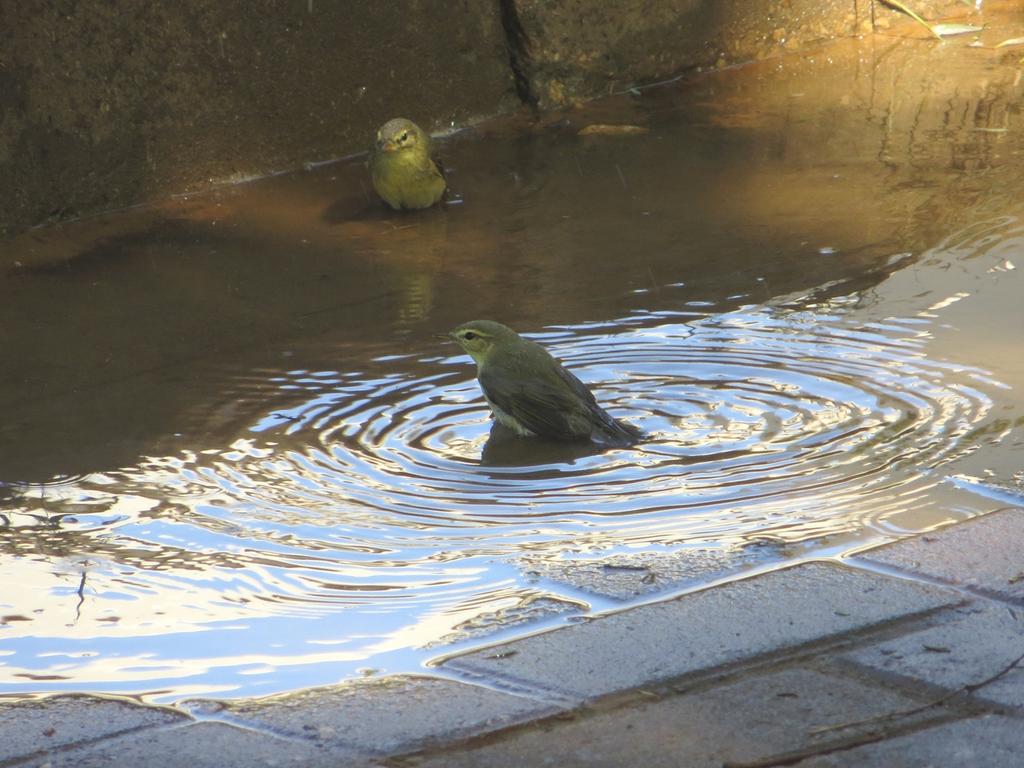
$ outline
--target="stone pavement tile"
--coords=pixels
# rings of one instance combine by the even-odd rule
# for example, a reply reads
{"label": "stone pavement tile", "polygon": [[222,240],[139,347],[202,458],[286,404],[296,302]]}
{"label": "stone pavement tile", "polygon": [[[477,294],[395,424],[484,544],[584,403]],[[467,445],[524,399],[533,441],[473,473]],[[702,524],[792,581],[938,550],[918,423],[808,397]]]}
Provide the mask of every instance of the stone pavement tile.
{"label": "stone pavement tile", "polygon": [[116,766],[144,766],[148,768],[285,768],[353,768],[371,765],[364,757],[340,755],[306,742],[297,742],[221,723],[206,722],[165,729],[149,729],[104,740],[96,744],[48,754],[27,763],[19,763],[18,768],[112,768]]}
{"label": "stone pavement tile", "polygon": [[991,715],[978,717],[940,726],[852,749],[803,760],[796,764],[794,768],[1019,768],[1024,762],[1024,728],[1019,720]]}
{"label": "stone pavement tile", "polygon": [[744,659],[960,602],[962,598],[953,591],[826,563],[810,563],[700,591],[669,601],[638,607],[580,624],[457,657],[445,662],[443,667],[486,678],[499,677],[578,698],[592,697]]}
{"label": "stone pavement tile", "polygon": [[[846,659],[874,668],[921,680],[931,684],[953,689],[980,682],[998,673],[1024,654],[1024,610],[993,602],[979,601],[932,617],[933,626],[891,639],[858,648],[844,655]],[[978,691],[972,695],[1012,706],[1024,707],[1024,661]]]}
{"label": "stone pavement tile", "polygon": [[861,556],[865,560],[928,576],[962,586],[971,587],[1006,598],[1024,600],[1024,561],[1021,557],[1021,543],[1024,539],[1024,509],[1015,508],[992,513],[925,534],[871,550]]}
{"label": "stone pavement tile", "polygon": [[528,556],[517,560],[517,566],[525,572],[611,598],[623,600],[720,578],[767,560],[773,553],[766,548],[749,548],[724,549],[700,548],[686,548],[668,552],[650,552],[624,553],[598,559],[553,559]]}
{"label": "stone pavement tile", "polygon": [[[721,767],[726,762],[751,761],[827,743],[835,734],[816,736],[811,730],[818,726],[856,721],[911,707],[917,702],[897,692],[806,669],[796,668],[744,676],[730,683],[707,690],[626,705],[614,710],[580,714],[571,721],[559,718],[457,748],[404,758],[398,764],[426,768],[496,768],[548,766],[633,766],[677,768]],[[845,736],[858,735],[858,730],[843,730]]]}
{"label": "stone pavement tile", "polygon": [[251,724],[285,735],[302,738],[332,749],[355,750],[367,754],[387,754],[414,749],[429,743],[469,736],[560,711],[557,706],[476,686],[437,678],[396,676],[374,680],[362,680],[343,685],[313,689],[266,699],[229,702],[224,705],[233,722],[242,725]]}
{"label": "stone pavement tile", "polygon": [[185,716],[166,709],[142,706],[123,701],[82,695],[65,695],[36,700],[0,704],[0,762],[31,754],[37,751],[90,741],[144,727],[170,724],[187,720]]}

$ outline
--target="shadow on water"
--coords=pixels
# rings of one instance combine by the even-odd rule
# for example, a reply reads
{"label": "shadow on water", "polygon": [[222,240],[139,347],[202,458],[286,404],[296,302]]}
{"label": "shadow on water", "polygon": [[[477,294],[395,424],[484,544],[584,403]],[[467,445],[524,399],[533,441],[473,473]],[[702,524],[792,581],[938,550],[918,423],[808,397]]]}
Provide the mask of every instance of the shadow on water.
{"label": "shadow on water", "polygon": [[[950,475],[980,477],[1013,488],[1021,465],[1024,373],[1016,347],[1021,318],[1019,265],[1024,258],[1020,65],[993,49],[875,37],[600,102],[534,123],[514,116],[440,142],[458,204],[416,215],[392,215],[374,202],[359,160],[24,235],[0,254],[0,336],[6,364],[0,373],[0,581],[23,588],[0,597],[0,693],[94,689],[171,700],[197,694],[253,695],[347,678],[368,667],[386,671],[418,670],[440,643],[473,641],[523,621],[547,621],[612,604],[567,584],[565,573],[604,557],[667,558],[710,567],[673,588],[806,556],[822,556],[984,512],[993,502],[947,482]],[[545,345],[594,390],[602,406],[650,435],[640,446],[613,450],[516,438],[493,428],[469,360],[433,336],[472,318],[497,318]],[[625,136],[579,136],[580,127],[627,122],[646,131]],[[988,36],[1020,35],[1019,17],[988,25]]]}
{"label": "shadow on water", "polygon": [[509,429],[498,423],[493,423],[481,451],[481,465],[497,467],[540,467],[552,464],[570,464],[579,459],[604,453],[608,448],[589,442],[561,442],[543,439],[523,439]]}

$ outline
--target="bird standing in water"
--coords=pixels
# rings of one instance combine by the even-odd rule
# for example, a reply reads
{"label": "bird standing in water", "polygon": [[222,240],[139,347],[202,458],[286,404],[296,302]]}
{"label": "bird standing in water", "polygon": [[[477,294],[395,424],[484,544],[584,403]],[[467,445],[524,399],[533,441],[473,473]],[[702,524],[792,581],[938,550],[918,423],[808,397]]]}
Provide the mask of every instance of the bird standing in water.
{"label": "bird standing in water", "polygon": [[378,195],[394,210],[429,208],[440,201],[446,189],[446,181],[440,169],[430,155],[430,137],[412,121],[402,118],[396,118],[387,122],[378,130],[375,145],[371,151],[368,163],[374,188]]}
{"label": "bird standing in water", "polygon": [[523,338],[510,328],[490,320],[475,320],[454,328],[449,334],[477,363],[477,377],[486,399],[497,421],[522,436],[535,435],[552,439],[570,441],[590,440],[603,445],[622,447],[632,445],[643,437],[643,433],[633,425],[614,419],[598,405],[594,396],[586,386],[537,343]]}

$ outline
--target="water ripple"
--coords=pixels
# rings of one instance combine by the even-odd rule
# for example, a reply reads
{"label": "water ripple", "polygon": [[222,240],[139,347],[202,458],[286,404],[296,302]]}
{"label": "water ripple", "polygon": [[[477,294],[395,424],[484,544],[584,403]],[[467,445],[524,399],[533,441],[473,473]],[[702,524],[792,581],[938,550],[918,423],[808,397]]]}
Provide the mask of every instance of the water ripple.
{"label": "water ripple", "polygon": [[[534,335],[592,388],[607,410],[640,426],[649,437],[635,447],[609,450],[516,438],[494,431],[469,359],[440,344],[417,356],[380,357],[358,370],[252,371],[233,379],[239,401],[254,404],[246,425],[231,444],[145,458],[134,466],[28,489],[6,488],[0,515],[15,556],[0,565],[4,581],[38,584],[61,608],[39,616],[17,611],[3,629],[9,652],[4,690],[37,690],[60,656],[58,688],[77,689],[99,680],[102,690],[152,690],[165,677],[167,693],[280,690],[354,674],[359,666],[535,618],[578,613],[589,599],[563,586],[566,558],[689,550],[717,568],[784,560],[787,545],[837,538],[852,542],[886,535],[933,504],[942,466],[973,450],[990,425],[994,382],[988,372],[929,358],[934,306],[906,316],[866,320],[854,296],[750,306],[717,314],[651,310],[614,322],[552,328]],[[131,674],[114,670],[118,652],[143,635],[157,650],[135,657]]]}
{"label": "water ripple", "polygon": [[[467,360],[458,356],[436,358],[426,369],[411,367],[374,378],[336,371],[291,371],[272,380],[283,391],[304,395],[294,406],[259,418],[250,437],[237,440],[229,450],[155,461],[109,478],[118,485],[173,494],[200,515],[192,523],[221,518],[210,509],[229,510],[234,523],[268,537],[301,527],[305,543],[335,551],[434,557],[437,551],[458,550],[461,556],[515,554],[523,544],[582,547],[745,539],[783,526],[789,536],[858,527],[907,502],[907,487],[932,482],[917,469],[937,467],[966,450],[960,439],[984,418],[991,401],[964,369],[927,359],[912,322],[898,321],[846,328],[841,303],[831,313],[751,308],[693,322],[647,315],[640,322],[619,324],[616,332],[557,330],[537,337],[593,388],[610,412],[639,424],[651,437],[634,448],[598,452],[530,440],[490,438],[491,422]],[[836,514],[846,504],[857,513]]]}

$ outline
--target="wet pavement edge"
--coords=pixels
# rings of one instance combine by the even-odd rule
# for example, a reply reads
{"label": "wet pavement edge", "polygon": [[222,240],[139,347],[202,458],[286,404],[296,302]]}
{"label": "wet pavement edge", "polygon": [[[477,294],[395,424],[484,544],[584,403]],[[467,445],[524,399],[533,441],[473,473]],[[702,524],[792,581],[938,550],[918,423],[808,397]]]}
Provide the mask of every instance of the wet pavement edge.
{"label": "wet pavement edge", "polygon": [[187,702],[175,710],[109,697],[66,695],[0,705],[0,766],[108,766],[133,763],[151,766],[514,766],[559,765],[816,766],[1017,765],[1024,745],[1024,569],[1019,543],[1024,537],[1024,509],[1009,508],[857,554],[844,561],[810,561],[450,658],[438,668],[443,677],[396,676],[301,691],[260,700]]}

